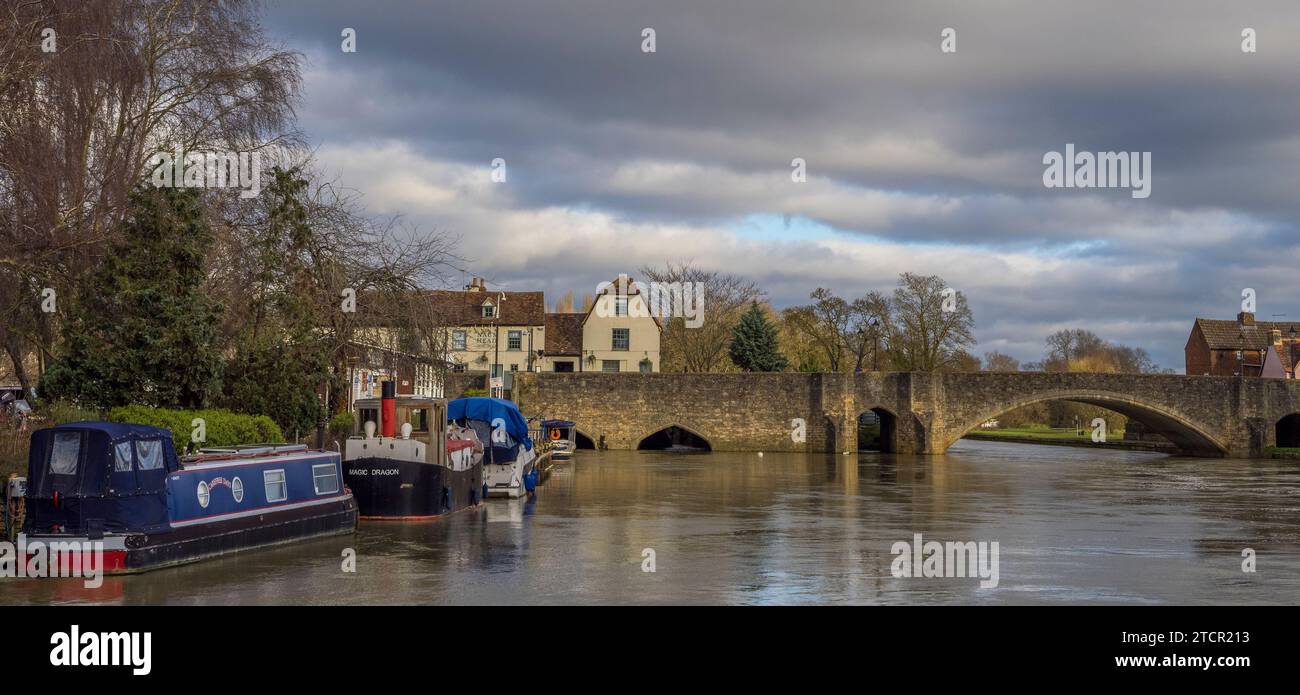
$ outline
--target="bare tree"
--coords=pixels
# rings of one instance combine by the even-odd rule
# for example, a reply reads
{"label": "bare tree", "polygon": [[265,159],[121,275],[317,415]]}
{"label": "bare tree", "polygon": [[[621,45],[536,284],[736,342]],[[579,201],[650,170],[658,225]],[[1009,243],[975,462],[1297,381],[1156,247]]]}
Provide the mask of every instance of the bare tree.
{"label": "bare tree", "polygon": [[954,366],[967,346],[974,344],[973,329],[974,321],[972,313],[963,294],[950,289],[940,277],[905,273],[900,276],[899,286],[893,293],[893,307],[894,317],[890,342],[891,353],[896,367],[906,371],[933,371]]}
{"label": "bare tree", "polygon": [[997,372],[1013,372],[1020,371],[1020,362],[1013,357],[998,351],[990,351],[985,353],[984,358],[984,371]]}
{"label": "bare tree", "polygon": [[[85,3],[60,3],[43,0],[12,3],[0,20],[0,172],[0,325],[5,325],[4,346],[16,363],[34,346],[44,356],[51,352],[57,331],[50,314],[39,311],[42,290],[50,287],[65,296],[80,275],[97,263],[105,243],[122,218],[128,192],[144,178],[149,159],[156,151],[194,150],[245,151],[295,147],[301,144],[291,125],[300,83],[300,56],[271,48],[258,25],[256,0],[103,0]],[[52,37],[56,51],[44,52],[48,37]]]}
{"label": "bare tree", "polygon": [[765,294],[755,283],[735,275],[705,270],[687,262],[670,262],[661,267],[643,266],[639,271],[644,281],[664,283],[689,283],[702,289],[704,318],[702,325],[695,327],[687,326],[680,307],[670,305],[671,317],[663,322],[663,332],[661,342],[661,358],[664,371],[695,372],[725,371],[736,369],[727,356],[733,330],[741,315],[751,302],[764,300]]}

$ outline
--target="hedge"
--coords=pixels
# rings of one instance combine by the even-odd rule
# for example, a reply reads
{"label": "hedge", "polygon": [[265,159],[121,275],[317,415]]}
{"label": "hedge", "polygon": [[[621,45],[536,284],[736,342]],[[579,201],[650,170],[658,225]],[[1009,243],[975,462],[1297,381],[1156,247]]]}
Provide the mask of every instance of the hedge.
{"label": "hedge", "polygon": [[196,418],[203,418],[206,431],[206,439],[200,446],[214,447],[266,443],[280,443],[285,441],[281,428],[266,415],[244,415],[221,409],[187,410],[177,410],[136,405],[113,408],[108,414],[109,421],[156,426],[170,430],[178,453],[183,452],[190,441],[193,428],[192,421]]}

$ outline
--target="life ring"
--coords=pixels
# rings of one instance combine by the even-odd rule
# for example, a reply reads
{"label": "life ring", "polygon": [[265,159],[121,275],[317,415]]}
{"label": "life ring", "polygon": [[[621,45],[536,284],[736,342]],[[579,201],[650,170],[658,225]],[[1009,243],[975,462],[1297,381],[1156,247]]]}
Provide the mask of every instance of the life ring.
{"label": "life ring", "polygon": [[556,428],[551,430],[550,439],[553,441],[557,441],[561,439],[561,434],[560,429]]}

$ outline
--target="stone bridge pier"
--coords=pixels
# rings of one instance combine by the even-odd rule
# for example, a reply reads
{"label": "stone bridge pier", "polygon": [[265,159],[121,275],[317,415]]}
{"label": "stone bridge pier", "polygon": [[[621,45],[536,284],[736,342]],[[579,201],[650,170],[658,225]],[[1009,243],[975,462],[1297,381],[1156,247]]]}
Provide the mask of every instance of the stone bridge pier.
{"label": "stone bridge pier", "polygon": [[1169,439],[1186,455],[1252,457],[1278,442],[1276,434],[1293,427],[1300,438],[1300,380],[1162,375],[1051,373],[937,373],[885,372],[856,375],[788,373],[668,374],[534,373],[516,375],[514,397],[526,415],[575,419],[580,432],[596,442],[603,436],[609,449],[635,449],[654,434],[671,427],[690,433],[715,450],[749,451],[843,452],[857,449],[857,418],[869,410],[881,417],[884,448],[900,453],[939,454],[980,423],[1018,407],[1044,401],[1065,400],[1097,405],[1125,415]]}

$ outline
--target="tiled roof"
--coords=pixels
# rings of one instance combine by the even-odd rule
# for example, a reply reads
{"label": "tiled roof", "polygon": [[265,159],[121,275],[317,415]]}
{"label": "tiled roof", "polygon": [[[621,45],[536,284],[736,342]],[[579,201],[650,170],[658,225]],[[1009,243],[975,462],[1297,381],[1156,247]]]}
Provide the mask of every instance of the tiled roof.
{"label": "tiled roof", "polygon": [[1242,325],[1235,320],[1222,320],[1197,318],[1196,322],[1205,338],[1210,349],[1219,350],[1261,350],[1272,344],[1271,330],[1277,329],[1281,331],[1283,339],[1300,338],[1300,322],[1280,322],[1258,321],[1253,325]]}
{"label": "tiled roof", "polygon": [[[543,292],[458,291],[446,290],[433,290],[430,294],[433,310],[447,326],[488,326],[492,325],[517,326],[542,326],[545,322],[545,306]],[[482,305],[486,300],[499,308],[500,318],[483,318]]]}
{"label": "tiled roof", "polygon": [[547,355],[580,355],[582,342],[582,327],[587,314],[579,313],[547,313],[545,317],[545,351]]}

